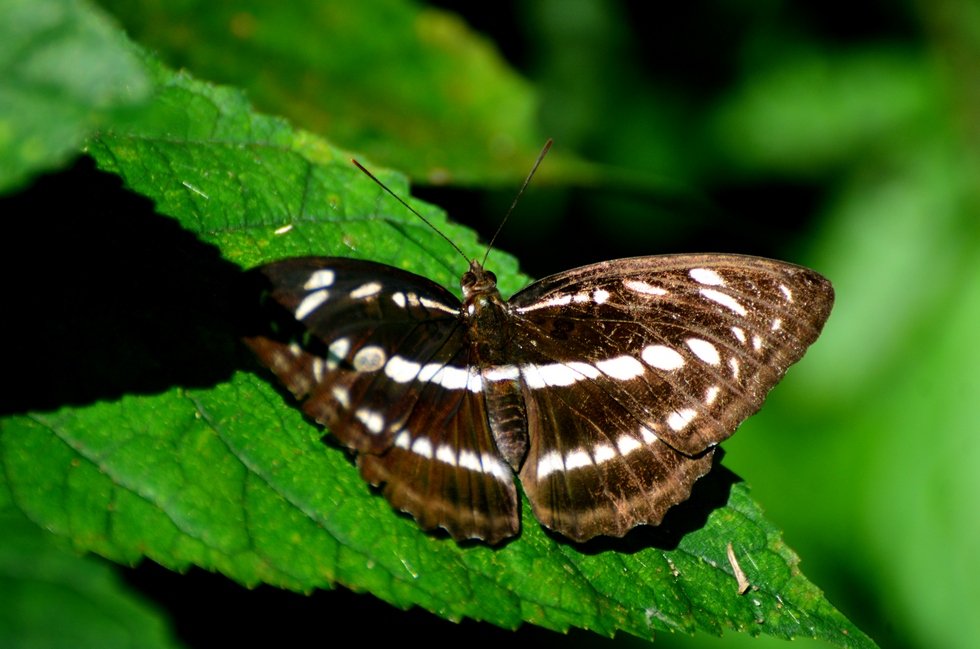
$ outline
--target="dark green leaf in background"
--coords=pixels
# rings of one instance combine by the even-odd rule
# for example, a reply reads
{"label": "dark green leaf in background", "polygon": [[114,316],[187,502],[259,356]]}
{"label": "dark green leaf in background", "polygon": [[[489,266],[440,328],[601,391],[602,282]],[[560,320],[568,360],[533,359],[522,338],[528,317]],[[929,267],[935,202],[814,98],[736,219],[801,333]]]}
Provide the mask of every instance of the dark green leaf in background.
{"label": "dark green leaf in background", "polygon": [[48,0],[0,0],[0,192],[5,192],[26,182],[33,173],[58,166],[75,155],[84,138],[93,130],[110,121],[111,116],[146,100],[152,89],[140,62],[125,38],[105,15],[87,2]]}
{"label": "dark green leaf in background", "polygon": [[[118,2],[106,0],[102,3],[121,19],[132,36],[155,49],[172,65],[192,69],[198,76],[243,87],[260,109],[287,117],[295,123],[388,166],[400,169],[417,181],[438,184],[516,184],[526,173],[528,165],[545,141],[536,124],[537,100],[533,88],[505,63],[490,42],[474,33],[455,15],[417,3],[368,0],[356,3],[309,1],[274,4],[259,1],[217,5],[211,2]],[[553,157],[539,180],[571,174],[591,174],[588,166],[567,153]]]}

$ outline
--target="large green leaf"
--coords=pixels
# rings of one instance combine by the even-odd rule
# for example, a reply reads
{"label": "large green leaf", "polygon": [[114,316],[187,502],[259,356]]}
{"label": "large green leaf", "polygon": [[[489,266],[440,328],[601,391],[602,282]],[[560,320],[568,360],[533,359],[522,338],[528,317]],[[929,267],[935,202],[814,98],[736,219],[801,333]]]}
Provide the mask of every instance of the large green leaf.
{"label": "large green leaf", "polygon": [[[152,208],[136,196],[121,215],[99,214],[111,227],[90,223],[100,242],[146,223],[151,228],[135,253],[126,245],[96,249],[78,245],[50,255],[56,262],[27,279],[21,300],[25,313],[38,314],[43,339],[87,341],[70,347],[77,366],[64,368],[60,348],[28,346],[9,362],[23,368],[60,369],[46,380],[55,397],[24,392],[0,427],[0,510],[13,507],[76,546],[124,563],[147,557],[176,570],[198,564],[249,585],[262,582],[302,591],[342,584],[404,607],[418,605],[451,620],[468,617],[512,628],[525,621],[560,630],[575,626],[610,635],[619,629],[646,638],[657,630],[720,633],[727,628],[779,637],[814,636],[844,647],[872,647],[873,643],[834,609],[798,570],[798,561],[734,475],[720,467],[699,482],[690,501],[672,510],[662,527],[637,529],[623,540],[602,539],[577,547],[543,531],[524,504],[522,535],[501,548],[456,543],[440,535],[427,535],[366,488],[345,452],[318,442],[322,431],[309,423],[235,343],[238,268],[296,254],[345,254],[383,261],[452,285],[466,264],[449,245],[352,168],[345,153],[281,120],[254,113],[240,92],[203,83],[150,61],[160,93],[142,120],[92,139],[89,149],[101,169],[119,175],[128,189],[154,201]],[[473,233],[446,221],[442,211],[416,201],[415,206],[472,256],[483,252]],[[513,259],[495,251],[490,261],[506,294],[525,283]],[[740,597],[725,552],[730,542],[754,587]],[[50,289],[58,284],[75,286],[57,305],[71,320],[51,317]],[[380,174],[397,193],[408,195],[404,178],[391,172]],[[153,209],[179,222],[180,230],[152,215]]]}
{"label": "large green leaf", "polygon": [[[528,162],[544,143],[536,123],[537,101],[533,87],[510,68],[490,41],[473,31],[455,15],[408,0],[367,0],[356,2],[304,0],[281,4],[247,0],[231,3],[103,0],[103,4],[119,17],[136,40],[158,49],[166,61],[206,78],[243,87],[260,109],[283,115],[298,125],[403,171],[419,182],[465,184],[514,183],[526,173]],[[559,148],[540,178],[589,179],[596,172]]]}
{"label": "large green leaf", "polygon": [[111,115],[147,99],[151,89],[140,62],[124,37],[101,12],[82,0],[0,0],[0,193],[23,184],[31,174],[43,169],[55,167],[76,154],[81,143],[93,129],[107,122]]}

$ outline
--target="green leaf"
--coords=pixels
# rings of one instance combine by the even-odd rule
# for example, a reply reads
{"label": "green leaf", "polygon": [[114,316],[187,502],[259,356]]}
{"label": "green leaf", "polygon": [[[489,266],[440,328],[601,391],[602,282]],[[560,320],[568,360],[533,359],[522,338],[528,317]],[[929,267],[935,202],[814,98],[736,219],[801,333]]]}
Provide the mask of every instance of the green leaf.
{"label": "green leaf", "polygon": [[[199,76],[242,87],[261,110],[285,116],[298,125],[365,154],[380,163],[403,170],[414,180],[439,184],[516,184],[545,141],[536,124],[538,102],[532,86],[509,67],[492,43],[472,30],[453,14],[410,1],[366,0],[357,3],[305,0],[276,5],[255,0],[222,5],[204,1],[168,2],[103,0],[137,40],[158,50],[171,65],[190,69]],[[592,171],[567,151],[550,156],[548,169],[542,171],[539,181],[562,176],[591,177]]]}
{"label": "green leaf", "polygon": [[62,647],[73,649],[89,647],[102,649],[125,648],[163,648],[180,646],[172,637],[161,615],[127,591],[119,582],[114,572],[104,562],[91,558],[79,558],[58,547],[52,536],[43,532],[17,512],[7,509],[0,512],[0,645],[7,647]]}
{"label": "green leaf", "polygon": [[19,186],[39,171],[55,167],[76,154],[84,138],[115,114],[147,99],[151,88],[139,60],[124,37],[101,12],[87,2],[70,0],[0,0],[0,193]]}
{"label": "green leaf", "polygon": [[[872,646],[799,572],[796,558],[732,474],[719,467],[699,484],[692,502],[677,508],[663,529],[638,531],[623,541],[605,540],[575,548],[545,534],[525,504],[522,538],[499,549],[460,546],[449,540],[423,534],[412,521],[395,515],[383,499],[370,494],[345,455],[316,441],[319,435],[263,378],[240,372],[231,381],[207,390],[174,389],[156,397],[125,397],[114,403],[11,418],[3,424],[0,447],[10,489],[19,508],[49,529],[119,562],[134,562],[144,555],[175,570],[193,564],[222,572],[248,585],[264,582],[301,591],[338,583],[370,592],[404,609],[415,604],[455,621],[465,616],[512,628],[526,620],[559,631],[573,625],[610,635],[619,629],[646,638],[656,630],[717,632],[734,629],[783,637],[813,636],[844,646]],[[754,589],[740,598],[724,550],[732,541]],[[60,495],[69,484],[69,499]]]}
{"label": "green leaf", "polygon": [[[102,169],[119,175],[129,189],[153,200],[156,211],[176,219],[185,232],[165,235],[168,260],[113,259],[104,285],[95,288],[126,304],[118,317],[147,333],[133,340],[132,326],[102,342],[77,330],[110,306],[81,306],[73,312],[73,338],[91,341],[81,368],[113,367],[117,372],[83,382],[69,373],[70,405],[29,411],[3,420],[0,430],[1,501],[76,545],[127,564],[146,556],[175,570],[197,565],[250,585],[262,582],[301,591],[340,584],[371,593],[402,608],[417,605],[453,621],[468,617],[511,628],[528,621],[558,631],[575,626],[611,635],[618,630],[649,638],[658,630],[720,634],[726,628],[779,637],[814,636],[844,647],[874,647],[873,643],[834,609],[799,571],[798,561],[734,475],[720,467],[699,482],[690,501],[673,509],[662,527],[637,529],[623,540],[602,539],[577,547],[544,532],[524,503],[522,536],[497,549],[426,534],[367,488],[344,452],[317,441],[323,431],[310,424],[268,378],[233,347],[234,311],[223,306],[235,292],[229,261],[242,267],[297,254],[342,254],[384,261],[453,286],[465,263],[447,243],[350,166],[345,153],[281,120],[253,113],[240,91],[205,84],[149,61],[160,92],[142,121],[92,139],[90,150]],[[448,222],[439,209],[412,201],[470,256],[483,253],[473,233]],[[490,262],[506,293],[524,284],[513,259],[495,251]],[[177,268],[176,292],[167,295],[143,272],[165,262]],[[725,551],[730,543],[754,588],[740,597]],[[97,343],[115,351],[121,340],[135,352],[117,369]],[[380,174],[394,191],[407,196],[405,178],[390,172]],[[55,365],[30,347],[31,367]],[[52,282],[43,277],[28,295],[43,295]],[[26,305],[25,312],[45,314],[43,301]],[[154,255],[150,240],[141,255]],[[128,218],[141,218],[136,204]],[[97,282],[75,280],[80,288]]]}

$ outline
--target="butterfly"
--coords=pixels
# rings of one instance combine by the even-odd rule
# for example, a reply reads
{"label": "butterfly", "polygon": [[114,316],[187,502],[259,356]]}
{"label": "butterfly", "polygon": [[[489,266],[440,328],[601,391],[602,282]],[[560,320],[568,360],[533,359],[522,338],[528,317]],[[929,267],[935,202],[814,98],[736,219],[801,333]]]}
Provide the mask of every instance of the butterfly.
{"label": "butterfly", "polygon": [[658,525],[669,508],[687,499],[696,480],[710,470],[715,445],[731,436],[742,421],[759,410],[766,395],[818,337],[835,301],[831,282],[812,270],[780,261],[729,254],[686,254],[619,259],[581,267],[538,280],[504,301],[493,273],[473,259],[460,279],[463,300],[429,279],[391,266],[359,259],[311,256],[285,259],[260,266],[274,329],[244,339],[257,356],[299,400],[303,412],[328,428],[339,442],[354,452],[361,477],[379,487],[392,507],[411,514],[424,530],[443,528],[456,540],[481,539],[493,545],[520,531],[518,480],[539,523],[579,543],[600,535],[620,537],[639,524]]}

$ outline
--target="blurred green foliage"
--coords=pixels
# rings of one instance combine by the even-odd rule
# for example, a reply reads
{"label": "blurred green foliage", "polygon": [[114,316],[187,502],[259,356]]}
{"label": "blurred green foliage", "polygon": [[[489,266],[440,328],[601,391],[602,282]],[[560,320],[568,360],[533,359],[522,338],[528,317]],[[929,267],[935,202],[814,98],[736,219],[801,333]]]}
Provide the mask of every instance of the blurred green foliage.
{"label": "blurred green foliage", "polygon": [[40,170],[55,168],[74,156],[86,136],[92,131],[147,99],[151,88],[132,52],[128,51],[127,40],[103,13],[86,4],[61,2],[54,0],[1,0],[0,5],[0,180],[0,191],[8,191],[24,182]]}
{"label": "blurred green foliage", "polygon": [[93,558],[80,559],[26,518],[8,508],[0,516],[0,608],[0,646],[11,649],[18,648],[60,647],[83,649],[175,649],[179,647],[161,614],[123,585],[113,570],[103,561]]}
{"label": "blurred green foliage", "polygon": [[[706,250],[763,253],[810,265],[834,280],[839,301],[822,338],[773,394],[767,407],[726,445],[725,465],[745,479],[803,560],[802,569],[856,625],[886,647],[974,647],[980,639],[979,609],[980,475],[975,408],[980,401],[980,242],[977,150],[980,143],[980,10],[961,0],[841,3],[705,0],[676,7],[577,0],[533,0],[492,17],[459,3],[467,21],[490,36],[473,38],[460,18],[417,4],[391,0],[361,15],[340,3],[299,3],[275,13],[260,3],[103,3],[136,41],[156,49],[164,61],[206,79],[242,87],[259,107],[410,175],[417,182],[489,188],[518,183],[541,140],[554,136],[558,155],[543,166],[541,182],[557,189],[530,193],[502,242],[533,272],[552,272],[604,256]],[[83,95],[10,92],[23,60],[0,44],[0,187],[12,187],[73,151],[82,134],[107,122],[103,105]],[[486,193],[426,193],[438,203],[490,208],[494,216],[464,215],[486,235],[507,199]],[[722,639],[661,634],[656,640],[669,646],[763,646],[768,641],[731,633]],[[14,144],[8,133],[31,134],[17,119],[24,104],[32,107],[33,148]],[[0,35],[4,19],[28,5],[0,0]],[[141,99],[138,69],[131,97]]]}

